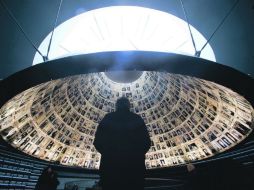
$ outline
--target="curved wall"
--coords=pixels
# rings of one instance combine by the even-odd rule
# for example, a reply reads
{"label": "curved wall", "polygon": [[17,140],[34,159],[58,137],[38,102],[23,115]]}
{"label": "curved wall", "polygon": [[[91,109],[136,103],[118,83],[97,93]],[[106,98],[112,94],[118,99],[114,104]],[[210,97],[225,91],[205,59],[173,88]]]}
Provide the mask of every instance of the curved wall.
{"label": "curved wall", "polygon": [[[114,110],[114,102],[118,96],[128,96],[133,104],[133,110],[144,118],[154,144],[147,155],[147,168],[166,167],[206,158],[223,151],[238,143],[251,132],[252,115],[253,109],[250,103],[245,98],[229,89],[211,82],[191,77],[160,72],[146,72],[140,78],[132,83],[122,84],[111,82],[103,73],[74,76],[48,82],[32,88],[18,95],[1,108],[2,126],[1,130],[3,137],[14,146],[27,153],[46,160],[58,160],[63,164],[76,165],[88,168],[98,168],[100,156],[96,152],[92,145],[94,133],[98,123],[105,113]],[[239,93],[243,85],[231,84],[232,79],[243,81],[245,85],[251,84],[252,80],[238,72],[215,63],[190,57],[171,54],[146,52],[111,52],[72,57],[54,61],[50,64],[39,65],[16,74],[0,83],[3,85],[9,82],[14,84],[30,77],[34,79],[26,82],[21,88],[25,89],[29,86],[33,86],[40,81],[62,77],[75,74],[99,71],[103,69],[112,70],[138,69],[149,70],[171,71],[211,79],[232,88]],[[42,71],[47,71],[43,76]],[[213,71],[218,71],[215,76]]]}

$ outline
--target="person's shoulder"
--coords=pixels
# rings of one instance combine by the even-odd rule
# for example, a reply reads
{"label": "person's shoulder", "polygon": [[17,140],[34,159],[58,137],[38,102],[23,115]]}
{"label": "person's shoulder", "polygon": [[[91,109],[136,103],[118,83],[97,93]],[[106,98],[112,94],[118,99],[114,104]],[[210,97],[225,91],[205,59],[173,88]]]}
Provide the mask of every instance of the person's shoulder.
{"label": "person's shoulder", "polygon": [[115,113],[115,112],[110,112],[106,114],[105,117],[111,117],[116,114]]}
{"label": "person's shoulder", "polygon": [[109,116],[110,118],[110,113],[106,113],[103,118],[102,120],[104,120],[108,118]]}
{"label": "person's shoulder", "polygon": [[106,120],[111,118],[114,117],[115,113],[116,112],[110,112],[106,114],[105,113],[104,119],[106,119]]}
{"label": "person's shoulder", "polygon": [[139,120],[143,120],[141,116],[133,112],[129,112],[133,115],[132,116]]}

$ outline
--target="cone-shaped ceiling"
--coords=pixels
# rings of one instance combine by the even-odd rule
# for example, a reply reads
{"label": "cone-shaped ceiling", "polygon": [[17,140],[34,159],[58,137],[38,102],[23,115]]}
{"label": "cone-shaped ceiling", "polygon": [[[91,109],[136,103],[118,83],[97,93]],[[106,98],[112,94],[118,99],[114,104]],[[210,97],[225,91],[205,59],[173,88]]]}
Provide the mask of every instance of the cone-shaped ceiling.
{"label": "cone-shaped ceiling", "polygon": [[146,168],[153,168],[168,167],[207,158],[224,151],[238,144],[251,133],[252,117],[253,108],[249,102],[242,96],[228,88],[212,82],[189,76],[159,72],[145,71],[134,81],[127,83],[121,83],[115,82],[104,73],[95,73],[72,76],[50,81],[25,90],[8,101],[0,110],[1,136],[14,147],[26,153],[38,158],[53,161],[58,161],[62,164],[79,166],[92,169],[98,169],[100,161],[100,155],[93,146],[94,137],[98,124],[106,113],[114,111],[116,99],[122,96],[129,97],[131,104],[131,110],[139,115],[144,119],[152,141],[152,146],[146,156]]}

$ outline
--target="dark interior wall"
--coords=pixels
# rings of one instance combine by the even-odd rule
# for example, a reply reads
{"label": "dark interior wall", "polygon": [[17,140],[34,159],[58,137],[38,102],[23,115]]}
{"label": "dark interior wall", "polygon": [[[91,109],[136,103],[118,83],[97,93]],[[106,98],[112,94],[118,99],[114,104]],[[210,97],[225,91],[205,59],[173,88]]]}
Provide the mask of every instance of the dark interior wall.
{"label": "dark interior wall", "polygon": [[[254,40],[253,36],[254,32],[254,0],[241,0],[228,19],[210,42],[218,62],[235,68],[247,74],[254,75]],[[0,24],[1,28],[0,33],[0,78],[4,78],[20,70],[31,66],[35,51],[27,41],[6,13],[2,6],[0,6]],[[13,13],[17,18],[33,42],[38,46],[45,37],[52,29],[55,17],[60,0],[4,0]],[[134,0],[109,0],[105,1],[95,0],[64,0],[59,19],[59,24],[72,17],[85,11],[107,6],[118,5],[131,5],[142,6],[157,9],[171,13],[183,19],[184,17],[179,0],[150,0],[152,1],[142,0],[138,1]],[[207,38],[208,38],[236,0],[183,0],[191,24],[195,27]]]}

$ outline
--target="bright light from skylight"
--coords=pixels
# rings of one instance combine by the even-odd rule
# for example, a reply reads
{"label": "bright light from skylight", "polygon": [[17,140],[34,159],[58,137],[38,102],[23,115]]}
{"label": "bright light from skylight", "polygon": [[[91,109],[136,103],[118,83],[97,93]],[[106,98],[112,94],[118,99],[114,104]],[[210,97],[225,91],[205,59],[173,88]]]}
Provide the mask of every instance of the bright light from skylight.
{"label": "bright light from skylight", "polygon": [[[98,9],[86,12],[72,18],[63,23],[56,28],[55,31],[49,55],[49,59],[53,59],[78,54],[84,54],[97,52],[114,51],[141,50],[144,51],[170,52],[190,55],[194,55],[195,51],[191,39],[187,24],[186,22],[168,13],[152,9],[132,6],[113,6]],[[191,26],[191,27],[198,51],[205,44],[206,40],[200,32]],[[215,55],[209,43],[202,52],[200,57],[214,61],[215,61]],[[39,49],[45,56],[46,54],[51,32],[43,41],[39,47]],[[37,52],[33,61],[33,65],[43,62],[41,57]]]}

